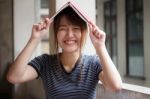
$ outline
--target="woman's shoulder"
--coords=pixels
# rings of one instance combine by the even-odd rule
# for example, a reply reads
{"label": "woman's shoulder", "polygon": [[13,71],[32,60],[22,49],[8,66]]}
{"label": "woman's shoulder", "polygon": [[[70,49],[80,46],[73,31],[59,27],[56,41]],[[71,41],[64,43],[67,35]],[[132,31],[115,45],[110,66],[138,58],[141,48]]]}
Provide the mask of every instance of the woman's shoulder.
{"label": "woman's shoulder", "polygon": [[82,58],[84,62],[90,64],[90,63],[95,64],[100,64],[100,60],[98,56],[99,55],[93,54],[91,55],[82,55],[83,58]]}
{"label": "woman's shoulder", "polygon": [[[95,54],[94,55],[83,55],[83,62],[86,67],[92,67],[92,69],[96,70],[96,71],[101,71],[102,70],[102,66],[99,58],[98,55]],[[94,67],[94,68],[93,68]]]}
{"label": "woman's shoulder", "polygon": [[57,54],[50,54],[44,53],[36,57],[37,58],[47,60],[52,60],[57,58]]}
{"label": "woman's shoulder", "polygon": [[99,57],[95,54],[89,55],[83,54],[82,57],[87,60],[93,59]]}
{"label": "woman's shoulder", "polygon": [[40,55],[38,56],[40,57],[57,57],[57,54],[52,54],[44,53]]}

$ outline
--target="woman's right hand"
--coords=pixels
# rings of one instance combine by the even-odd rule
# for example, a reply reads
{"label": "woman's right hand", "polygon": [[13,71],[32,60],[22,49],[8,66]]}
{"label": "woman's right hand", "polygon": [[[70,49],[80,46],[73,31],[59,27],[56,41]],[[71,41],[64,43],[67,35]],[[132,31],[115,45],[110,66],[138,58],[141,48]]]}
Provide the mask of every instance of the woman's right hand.
{"label": "woman's right hand", "polygon": [[46,32],[47,34],[46,30],[48,30],[50,26],[51,22],[49,18],[45,18],[44,20],[38,23],[33,25],[32,30],[32,32],[31,39],[40,40],[42,40],[43,37],[46,36]]}

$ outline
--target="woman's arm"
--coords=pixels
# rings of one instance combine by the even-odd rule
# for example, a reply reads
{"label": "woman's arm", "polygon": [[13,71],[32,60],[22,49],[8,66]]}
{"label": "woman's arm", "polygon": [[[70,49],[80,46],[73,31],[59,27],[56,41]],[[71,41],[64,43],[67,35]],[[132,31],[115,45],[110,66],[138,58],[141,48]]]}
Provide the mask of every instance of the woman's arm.
{"label": "woman's arm", "polygon": [[9,68],[9,70],[7,76],[8,81],[14,84],[19,83],[20,83],[31,80],[37,77],[38,75],[35,69],[32,67],[28,65],[27,64],[32,54],[43,37],[46,33],[45,30],[49,28],[50,22],[48,18],[46,18],[46,19],[38,24],[34,24],[32,30],[32,34],[28,42],[24,48],[15,60],[11,65]]}
{"label": "woman's arm", "polygon": [[122,81],[120,75],[111,59],[107,51],[105,44],[106,34],[95,25],[91,23],[90,25],[89,23],[90,33],[90,37],[92,42],[94,46],[98,56],[99,56],[101,64],[102,64],[102,71],[99,75],[99,78],[102,82],[105,87],[111,89],[115,91],[120,90],[122,87]]}
{"label": "woman's arm", "polygon": [[106,48],[104,47],[105,48],[97,49],[97,53],[100,59],[102,65],[102,69],[103,69],[101,73],[99,74],[99,78],[104,84],[105,87],[106,85],[106,88],[112,89],[114,91],[120,90],[122,86],[122,81],[120,75],[112,61],[108,53]]}

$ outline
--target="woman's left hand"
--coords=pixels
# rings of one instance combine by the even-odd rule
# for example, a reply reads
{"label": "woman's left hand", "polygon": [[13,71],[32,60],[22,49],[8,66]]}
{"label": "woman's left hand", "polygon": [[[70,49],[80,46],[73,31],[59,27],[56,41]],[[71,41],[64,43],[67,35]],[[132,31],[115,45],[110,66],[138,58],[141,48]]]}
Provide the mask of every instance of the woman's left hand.
{"label": "woman's left hand", "polygon": [[99,50],[97,49],[105,47],[105,42],[106,36],[105,32],[99,29],[99,27],[92,23],[89,23],[90,37],[93,44],[96,50]]}

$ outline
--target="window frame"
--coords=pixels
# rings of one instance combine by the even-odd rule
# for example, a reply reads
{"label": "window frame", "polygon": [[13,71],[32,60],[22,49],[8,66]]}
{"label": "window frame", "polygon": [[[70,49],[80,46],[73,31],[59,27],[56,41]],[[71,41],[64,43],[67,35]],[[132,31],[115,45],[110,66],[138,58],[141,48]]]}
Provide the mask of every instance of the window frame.
{"label": "window frame", "polygon": [[[118,44],[117,39],[117,4],[116,5],[115,12],[116,12],[113,16],[112,11],[112,7],[114,2],[117,3],[117,1],[118,0],[108,0],[110,1],[105,1],[104,4],[104,29],[106,32],[106,47],[108,42],[109,44],[109,48],[107,48],[110,56],[113,60],[113,56],[116,56],[116,65],[115,63],[116,67],[118,67],[118,56],[117,49],[118,51],[117,46],[118,46],[117,42]],[[106,16],[105,11],[105,7],[108,3],[110,8],[109,11],[110,9],[110,15],[108,16]],[[107,22],[111,23],[109,24],[110,26],[109,27],[110,31],[109,29],[110,33],[108,35],[107,33],[107,28],[106,30],[107,26],[106,27],[107,23]],[[113,50],[115,46],[113,46],[113,40],[116,39],[115,44],[116,42],[116,46],[115,50],[116,48],[116,53],[114,53],[114,50]],[[115,33],[113,33],[113,25],[112,27],[113,24],[113,20],[115,23]]]}
{"label": "window frame", "polygon": [[[126,19],[126,60],[127,64],[126,69],[126,76],[132,78],[138,79],[145,80],[145,76],[144,63],[144,36],[143,21],[145,20],[142,20],[142,36],[143,34],[142,39],[133,39],[129,40],[129,33],[128,30],[129,32],[128,24],[129,26],[128,19],[128,18],[138,12],[141,12],[143,17],[143,6],[144,8],[143,4],[143,0],[141,0],[142,2],[142,7],[140,8],[134,9],[134,8],[133,6],[133,10],[129,11],[129,7],[127,6],[129,1],[130,0],[125,0],[125,5]],[[138,76],[130,75],[129,59],[130,55],[129,54],[129,45],[131,44],[135,43],[133,44],[138,43],[142,43],[143,47],[143,75],[142,76]],[[133,2],[137,2],[137,0],[133,0]]]}

